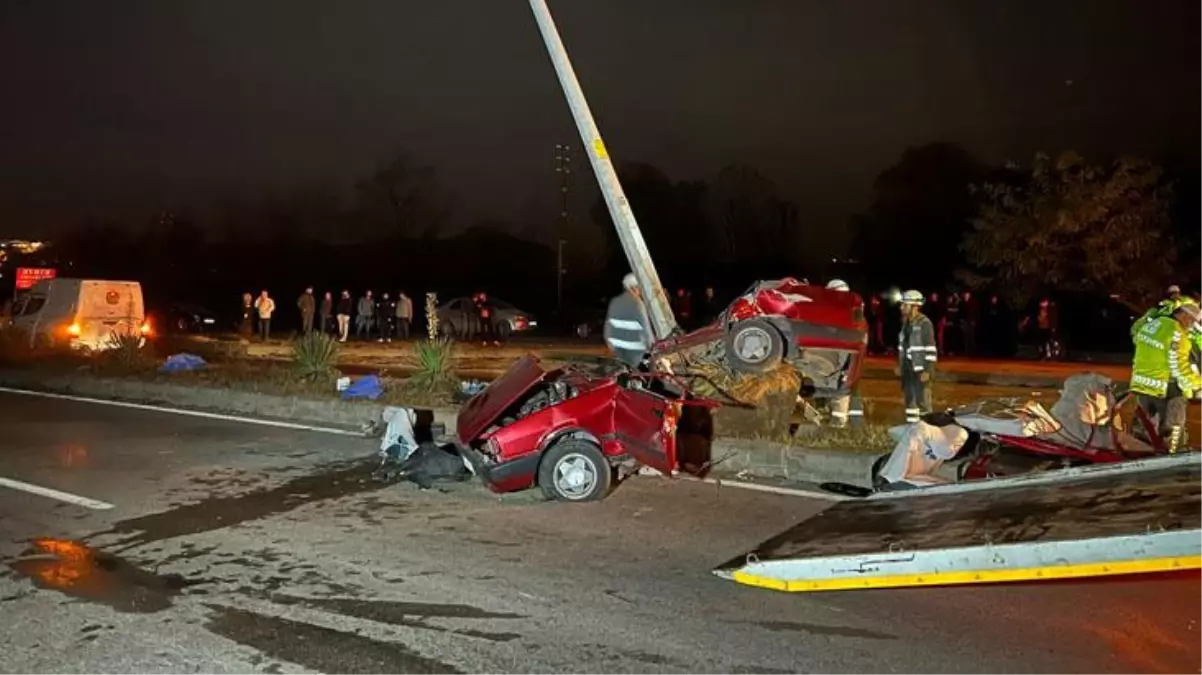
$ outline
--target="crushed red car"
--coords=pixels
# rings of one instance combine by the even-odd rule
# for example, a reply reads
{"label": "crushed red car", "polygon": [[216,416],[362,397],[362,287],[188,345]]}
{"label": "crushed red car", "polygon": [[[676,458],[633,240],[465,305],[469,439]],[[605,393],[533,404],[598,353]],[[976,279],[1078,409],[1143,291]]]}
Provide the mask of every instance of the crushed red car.
{"label": "crushed red car", "polygon": [[792,363],[802,377],[803,387],[821,398],[848,393],[859,377],[866,352],[868,337],[863,300],[856,293],[824,289],[789,277],[781,280],[757,282],[728,306],[713,324],[684,335],[658,342],[653,350],[656,356],[698,348],[721,348],[726,363],[736,372],[759,373],[770,371],[784,361]]}
{"label": "crushed red car", "polygon": [[494,492],[511,492],[539,486],[549,498],[571,501],[601,500],[610,492],[618,466],[644,464],[668,475],[677,469],[677,427],[683,405],[713,407],[717,402],[691,397],[680,380],[664,381],[669,375],[640,373],[610,361],[548,369],[534,355],[527,355],[463,406],[458,414],[457,433],[460,449],[476,473]]}

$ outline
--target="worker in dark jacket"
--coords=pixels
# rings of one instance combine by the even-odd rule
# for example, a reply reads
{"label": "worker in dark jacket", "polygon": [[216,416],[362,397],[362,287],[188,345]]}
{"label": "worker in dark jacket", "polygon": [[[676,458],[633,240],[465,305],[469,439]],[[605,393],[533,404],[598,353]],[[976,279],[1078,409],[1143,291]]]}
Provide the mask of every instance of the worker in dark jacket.
{"label": "worker in dark jacket", "polygon": [[302,324],[302,333],[307,335],[313,331],[313,327],[316,310],[316,300],[313,287],[307,287],[297,300],[297,306],[301,316]]}
{"label": "worker in dark jacket", "polygon": [[899,335],[899,363],[894,372],[900,376],[905,406],[906,422],[918,422],[921,415],[931,412],[932,408],[931,386],[938,357],[934,327],[930,319],[921,312],[924,297],[918,291],[910,290],[903,293],[901,301],[902,326]]}
{"label": "worker in dark jacket", "polygon": [[633,368],[637,368],[643,363],[652,344],[650,323],[636,278],[633,274],[627,274],[623,280],[624,292],[610,300],[603,331],[606,344],[612,354],[617,358]]}

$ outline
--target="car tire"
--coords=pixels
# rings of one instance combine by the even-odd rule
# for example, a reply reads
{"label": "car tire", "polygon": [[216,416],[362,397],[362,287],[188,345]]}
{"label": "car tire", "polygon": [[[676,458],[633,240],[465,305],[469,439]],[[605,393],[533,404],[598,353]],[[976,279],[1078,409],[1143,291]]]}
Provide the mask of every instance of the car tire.
{"label": "car tire", "polygon": [[724,343],[727,360],[734,371],[745,373],[761,373],[769,371],[777,367],[783,359],[785,351],[784,337],[776,327],[761,319],[751,319],[734,324],[726,333]]}
{"label": "car tire", "polygon": [[461,337],[458,332],[455,323],[447,321],[441,324],[441,331],[443,336],[458,339]]}
{"label": "car tire", "polygon": [[583,339],[587,339],[590,334],[590,326],[586,323],[582,323],[577,325],[575,331],[578,338]]}
{"label": "car tire", "polygon": [[550,500],[575,502],[596,501],[603,499],[609,492],[612,480],[612,471],[608,462],[597,446],[585,440],[569,438],[554,444],[543,456],[538,470],[538,484],[544,495]]}
{"label": "car tire", "polygon": [[509,338],[513,331],[511,323],[507,320],[502,320],[497,326],[497,333],[499,338],[503,340]]}

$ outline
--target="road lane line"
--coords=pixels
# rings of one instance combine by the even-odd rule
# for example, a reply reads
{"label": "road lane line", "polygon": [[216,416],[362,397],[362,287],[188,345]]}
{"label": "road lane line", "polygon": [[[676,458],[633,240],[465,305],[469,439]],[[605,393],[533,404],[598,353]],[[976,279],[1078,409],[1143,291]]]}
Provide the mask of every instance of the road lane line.
{"label": "road lane line", "polygon": [[96,510],[106,510],[114,508],[113,504],[49,488],[7,478],[0,477],[0,487],[6,487],[65,502]]}
{"label": "road lane line", "polygon": [[693,478],[686,478],[689,480],[711,484],[721,487],[730,487],[774,494],[832,501],[844,501],[852,498],[846,496],[827,492],[760,484],[726,479],[706,478],[701,479]]}
{"label": "road lane line", "polygon": [[104,405],[140,410],[251,424],[288,429],[357,437],[365,437],[362,432],[279,421],[167,407],[121,401],[94,398],[4,387],[0,387],[0,393],[5,393]]}
{"label": "road lane line", "polygon": [[[105,405],[141,410],[268,426],[289,429],[358,437],[363,437],[363,433],[341,429],[269,420],[143,404],[29,390],[0,387],[0,393],[6,393]],[[724,479],[706,478],[702,479],[690,478],[692,480],[716,485],[782,495],[832,501],[844,501],[851,498],[847,496],[826,492],[768,485]]]}

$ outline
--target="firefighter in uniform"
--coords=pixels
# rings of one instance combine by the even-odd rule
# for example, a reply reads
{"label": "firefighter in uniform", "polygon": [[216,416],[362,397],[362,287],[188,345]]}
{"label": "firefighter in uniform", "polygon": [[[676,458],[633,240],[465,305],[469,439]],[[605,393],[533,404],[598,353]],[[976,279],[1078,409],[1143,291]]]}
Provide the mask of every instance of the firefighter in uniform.
{"label": "firefighter in uniform", "polygon": [[611,300],[608,307],[603,333],[606,344],[611,354],[634,369],[642,366],[653,343],[651,327],[637,280],[633,274],[627,274],[623,279],[624,292]]}
{"label": "firefighter in uniform", "polygon": [[[856,386],[849,393],[834,397],[829,400],[832,427],[841,428],[847,427],[850,421],[859,424],[863,419],[863,410]],[[832,279],[826,285],[826,289],[844,292],[850,292],[850,287],[846,282],[840,279]]]}
{"label": "firefighter in uniform", "polygon": [[1182,444],[1188,403],[1202,388],[1202,378],[1197,367],[1191,361],[1192,342],[1190,332],[1195,330],[1200,319],[1199,307],[1196,303],[1178,300],[1160,312],[1151,312],[1138,320],[1133,328],[1133,339],[1135,350],[1130,389],[1137,394],[1140,406],[1156,422],[1159,434],[1165,439],[1169,452],[1176,452]]}
{"label": "firefighter in uniform", "polygon": [[921,415],[931,412],[932,408],[931,388],[937,356],[936,336],[932,322],[920,311],[924,300],[922,294],[915,290],[908,290],[901,295],[902,326],[899,335],[899,362],[894,372],[900,376],[905,406],[905,416],[908,423],[918,422]]}

